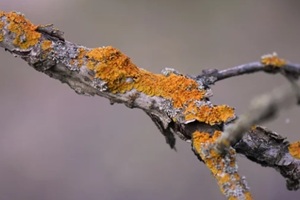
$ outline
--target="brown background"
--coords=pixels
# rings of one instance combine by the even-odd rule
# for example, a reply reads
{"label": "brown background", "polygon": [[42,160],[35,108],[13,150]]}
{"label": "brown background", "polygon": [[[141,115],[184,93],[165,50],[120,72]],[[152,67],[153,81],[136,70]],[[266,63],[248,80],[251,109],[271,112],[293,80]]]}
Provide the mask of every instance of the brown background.
{"label": "brown background", "polygon": [[[14,57],[2,49],[0,53],[1,64],[0,75],[0,200],[71,200],[122,199],[141,200],[164,199],[169,200],[194,199],[224,199],[211,175],[204,165],[198,161],[190,150],[190,144],[181,141],[177,143],[178,153],[169,149],[156,127],[146,115],[139,110],[131,110],[122,105],[110,106],[108,100],[97,97],[92,98],[77,95],[65,85],[31,69],[20,59]],[[164,67],[172,67],[186,74],[199,74],[203,68],[216,68],[221,69],[256,60],[263,54],[275,51],[289,60],[300,63],[300,37],[299,15],[300,2],[295,0],[243,1],[236,0],[216,1],[112,0],[108,1],[68,0],[1,0],[0,9],[7,11],[15,10],[23,13],[36,24],[54,23],[56,27],[64,31],[67,40],[91,47],[107,45],[115,46],[131,57],[138,66],[157,73]],[[225,103],[235,107],[239,114],[246,110],[251,98],[286,82],[284,78],[261,73],[223,81],[214,86],[213,103]],[[300,191],[292,192],[285,189],[285,181],[275,170],[259,166],[238,155],[240,173],[246,176],[255,198],[265,200],[300,199]],[[281,112],[280,117],[265,125],[292,140],[299,139],[299,108]]]}

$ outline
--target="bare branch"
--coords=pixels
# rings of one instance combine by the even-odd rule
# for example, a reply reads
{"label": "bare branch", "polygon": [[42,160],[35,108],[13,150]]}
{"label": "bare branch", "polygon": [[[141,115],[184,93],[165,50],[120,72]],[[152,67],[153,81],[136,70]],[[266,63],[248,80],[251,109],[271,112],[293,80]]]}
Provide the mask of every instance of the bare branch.
{"label": "bare branch", "polygon": [[282,59],[278,58],[276,53],[272,53],[274,54],[266,55],[271,57],[264,57],[266,58],[270,58],[274,60],[265,60],[265,62],[263,62],[264,56],[262,56],[262,60],[260,61],[248,63],[222,70],[216,70],[218,69],[210,70],[203,70],[202,74],[198,75],[196,78],[198,81],[203,83],[207,85],[211,85],[217,82],[218,81],[233,77],[242,75],[249,74],[261,71],[269,73],[282,73],[293,77],[298,78],[300,74],[300,64],[289,63]]}

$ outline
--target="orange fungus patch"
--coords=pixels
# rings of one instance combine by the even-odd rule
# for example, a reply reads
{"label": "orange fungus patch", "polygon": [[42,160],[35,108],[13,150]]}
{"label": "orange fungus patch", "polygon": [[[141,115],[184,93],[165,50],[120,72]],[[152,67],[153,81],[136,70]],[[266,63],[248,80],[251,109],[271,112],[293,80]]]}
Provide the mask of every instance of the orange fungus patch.
{"label": "orange fungus patch", "polygon": [[291,155],[295,158],[300,159],[300,141],[296,141],[298,142],[291,143],[288,148]]}

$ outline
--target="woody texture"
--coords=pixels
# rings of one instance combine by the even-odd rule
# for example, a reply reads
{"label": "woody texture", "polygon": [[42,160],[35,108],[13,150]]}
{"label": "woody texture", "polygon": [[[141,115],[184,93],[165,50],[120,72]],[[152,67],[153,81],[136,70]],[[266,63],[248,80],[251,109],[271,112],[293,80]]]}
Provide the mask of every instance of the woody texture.
{"label": "woody texture", "polygon": [[[192,150],[200,161],[210,170],[220,189],[227,199],[252,199],[246,178],[239,174],[236,159],[237,154],[242,154],[252,161],[265,167],[269,167],[278,171],[286,181],[287,189],[292,190],[298,190],[300,185],[300,141],[290,142],[280,135],[266,128],[256,125],[271,119],[284,108],[298,105],[300,98],[300,92],[297,80],[300,74],[300,65],[288,62],[278,57],[276,53],[263,56],[258,61],[219,71],[215,69],[205,70],[197,76],[184,75],[174,69],[168,68],[164,69],[161,74],[155,74],[138,67],[132,62],[130,58],[116,48],[109,46],[94,48],[85,47],[65,40],[63,33],[51,25],[34,25],[20,13],[14,12],[0,12],[0,46],[13,55],[21,58],[36,70],[67,84],[78,94],[104,97],[110,100],[111,104],[120,103],[132,108],[142,109],[156,125],[165,138],[167,143],[172,149],[176,149],[175,144],[175,136],[188,142],[192,145]],[[279,73],[287,78],[287,86],[277,88],[273,92],[254,99],[247,113],[237,117],[233,107],[226,105],[215,105],[209,101],[212,93],[209,86],[227,78],[260,71],[270,73]]]}

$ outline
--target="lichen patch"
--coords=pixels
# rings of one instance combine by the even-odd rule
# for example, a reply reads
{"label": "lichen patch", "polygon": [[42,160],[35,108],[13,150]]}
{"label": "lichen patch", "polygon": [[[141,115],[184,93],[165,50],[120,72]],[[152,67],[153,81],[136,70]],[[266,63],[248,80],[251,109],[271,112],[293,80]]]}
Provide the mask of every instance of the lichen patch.
{"label": "lichen patch", "polygon": [[197,119],[198,121],[207,123],[208,124],[213,125],[219,123],[226,122],[234,118],[235,117],[234,110],[234,109],[226,105],[206,105],[198,106],[192,103],[191,103],[185,111],[185,120],[188,121],[193,119]]}
{"label": "lichen patch", "polygon": [[291,155],[295,158],[300,159],[300,141],[296,141],[298,142],[291,143],[288,148],[289,151]]}
{"label": "lichen patch", "polygon": [[118,50],[110,46],[106,47],[93,49],[85,53],[85,57],[88,59],[87,63],[88,69],[95,71],[95,78],[99,78],[107,82],[111,92],[116,93],[123,93],[133,89],[133,88],[150,96],[160,96],[172,100],[174,108],[181,108],[186,104],[194,100],[202,100],[205,94],[205,90],[199,90],[197,82],[184,76],[175,74],[171,74],[167,77],[161,74],[154,74],[139,68],[130,61],[130,58],[123,54]]}
{"label": "lichen patch", "polygon": [[220,131],[215,131],[213,135],[209,134],[210,133],[196,131],[193,134],[192,142],[193,140],[193,147],[195,151],[201,158],[209,169],[217,181],[221,191],[229,199],[244,199],[248,200],[252,199],[251,195],[246,184],[244,180],[239,176],[236,163],[236,157],[235,150],[231,148],[227,155],[221,155],[215,148],[216,141],[220,137],[221,133]]}
{"label": "lichen patch", "polygon": [[[208,92],[203,88],[193,79],[183,75],[174,70],[169,70],[167,74],[154,74],[138,67],[131,62],[130,58],[117,49],[110,46],[91,49],[85,48],[64,48],[68,45],[57,43],[46,37],[41,37],[43,33],[37,31],[38,26],[34,25],[21,14],[14,12],[5,13],[1,11],[0,16],[1,20],[5,16],[5,29],[13,34],[14,39],[13,44],[20,49],[27,49],[36,45],[41,49],[42,54],[41,58],[45,59],[48,57],[52,59],[54,55],[60,59],[55,61],[63,63],[71,70],[78,71],[83,66],[85,66],[86,72],[94,84],[98,81],[105,84],[105,91],[114,94],[123,94],[134,89],[139,92],[149,96],[155,96],[164,98],[171,104],[167,109],[180,111],[178,116],[172,115],[173,121],[188,122],[196,120],[212,125],[226,122],[234,117],[234,109],[224,105],[215,106],[208,103],[207,96]],[[0,33],[0,41],[5,37]],[[0,28],[4,26],[2,22]]]}
{"label": "lichen patch", "polygon": [[261,57],[261,63],[266,66],[270,66],[279,68],[285,65],[286,63],[286,61],[285,60],[278,57],[277,53],[273,52],[275,53],[265,55]]}
{"label": "lichen patch", "polygon": [[41,36],[41,34],[36,31],[37,26],[34,25],[22,15],[15,12],[11,12],[7,13],[1,13],[2,17],[4,14],[7,18],[8,26],[7,25],[8,30],[14,34],[15,34],[13,44],[17,47],[21,49],[27,49],[37,44]]}
{"label": "lichen patch", "polygon": [[[3,33],[2,32],[3,26],[4,28],[4,24],[1,20],[0,22],[0,42],[3,41],[4,37]],[[0,16],[1,18],[1,13]]]}
{"label": "lichen patch", "polygon": [[47,50],[51,49],[52,41],[48,40],[44,40],[41,45],[42,50],[45,51],[49,51]]}

